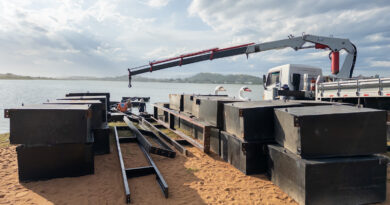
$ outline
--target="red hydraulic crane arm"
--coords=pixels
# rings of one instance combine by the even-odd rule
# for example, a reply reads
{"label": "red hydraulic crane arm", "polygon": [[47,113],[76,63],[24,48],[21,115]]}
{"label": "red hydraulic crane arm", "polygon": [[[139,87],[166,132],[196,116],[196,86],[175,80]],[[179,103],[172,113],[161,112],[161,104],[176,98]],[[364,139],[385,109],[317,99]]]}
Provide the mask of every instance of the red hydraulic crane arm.
{"label": "red hydraulic crane arm", "polygon": [[[356,59],[356,47],[347,39],[309,35],[304,35],[300,37],[290,37],[287,39],[262,43],[257,44],[253,43],[245,44],[221,49],[215,48],[200,51],[192,53],[185,54],[175,57],[151,62],[147,65],[128,69],[129,73],[129,87],[131,87],[131,77],[143,73],[155,71],[172,67],[185,65],[202,61],[227,57],[244,54],[248,55],[254,53],[270,50],[281,49],[290,47],[296,50],[304,49],[308,48],[325,49],[331,50],[332,62],[332,73],[336,75],[337,78],[348,78],[352,76],[354,66]],[[347,54],[342,67],[341,71],[339,71],[339,50],[345,50]],[[312,43],[312,46],[302,46],[306,43]]]}

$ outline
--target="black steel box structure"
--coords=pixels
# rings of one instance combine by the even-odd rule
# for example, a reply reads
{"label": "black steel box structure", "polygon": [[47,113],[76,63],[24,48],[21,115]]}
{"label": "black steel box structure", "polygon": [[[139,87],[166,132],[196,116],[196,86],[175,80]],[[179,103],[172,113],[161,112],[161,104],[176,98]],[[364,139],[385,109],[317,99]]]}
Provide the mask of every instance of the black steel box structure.
{"label": "black steel box structure", "polygon": [[117,113],[110,113],[109,116],[108,121],[110,122],[123,121],[123,117],[127,115],[123,113],[119,113],[119,112]]}
{"label": "black steel box structure", "polygon": [[[156,107],[154,107],[153,113],[153,117],[156,119],[164,121],[164,122],[168,122],[168,112],[165,111],[161,109],[159,109]],[[155,103],[156,105],[161,106],[165,108],[169,108],[169,103],[165,103],[161,102],[163,103]]]}
{"label": "black steel box structure", "polygon": [[274,124],[273,120],[274,116],[274,109],[277,108],[289,107],[298,106],[303,106],[299,103],[279,101],[251,101],[247,102],[224,103],[224,125],[223,130],[235,135],[240,138],[249,141],[257,140],[272,141],[274,140]]}
{"label": "black steel box structure", "polygon": [[195,102],[194,101],[195,98],[200,97],[215,97],[217,98],[222,97],[220,98],[229,97],[226,95],[210,95],[192,94],[184,94],[183,97],[183,108],[184,112],[191,113],[193,113],[193,106]]}
{"label": "black steel box structure", "polygon": [[108,116],[107,118],[107,113],[109,109],[109,105],[107,104],[107,100],[106,96],[102,95],[104,96],[71,96],[63,98],[56,99],[59,100],[73,100],[71,101],[80,100],[100,100],[104,105],[106,109],[104,110],[105,116],[105,121],[103,122],[107,122]]}
{"label": "black steel box structure", "polygon": [[169,94],[169,108],[177,111],[183,111],[183,94]]}
{"label": "black steel box structure", "polygon": [[214,153],[219,155],[220,157],[220,130],[216,128],[210,128],[210,151]]}
{"label": "black steel box structure", "polygon": [[198,96],[194,96],[193,107],[192,106],[193,111],[192,114],[196,117],[207,122],[212,125],[218,127],[218,128],[223,129],[224,122],[224,103],[240,102],[241,100],[235,98],[225,97],[218,97]]}
{"label": "black steel box structure", "polygon": [[386,132],[386,111],[367,108],[360,108],[349,106],[311,106],[307,107],[299,107],[275,109],[275,138],[278,143],[294,153],[299,155],[303,158],[315,158],[341,156],[366,155],[386,152],[387,141]]}
{"label": "black steel box structure", "polygon": [[228,158],[228,143],[230,135],[229,133],[222,131],[220,131],[220,141],[219,154],[221,158],[222,159],[227,162],[229,161]]}
{"label": "black steel box structure", "polygon": [[184,94],[183,97],[183,111],[188,113],[192,113],[193,100],[194,96],[193,94]]}
{"label": "black steel box structure", "polygon": [[[265,149],[267,145],[262,142],[249,142],[227,133],[221,130],[221,139],[224,139],[224,137],[228,137],[227,144],[227,154],[228,162],[246,175],[257,174],[265,173],[267,169],[267,161]],[[225,142],[221,140],[221,153],[223,159],[225,150],[224,144]]]}
{"label": "black steel box structure", "polygon": [[300,204],[366,204],[386,201],[386,178],[387,160],[378,156],[350,157],[320,159],[312,160],[303,159],[282,147],[273,145],[269,145],[268,173],[270,174],[272,182]]}
{"label": "black steel box structure", "polygon": [[90,124],[91,116],[90,105],[69,105],[47,104],[42,105],[30,105],[8,110],[8,114],[10,118],[10,143],[13,144],[38,145],[48,145],[68,143],[88,143],[93,142],[93,138],[90,132],[91,130]]}
{"label": "black steel box structure", "polygon": [[69,93],[65,95],[67,96],[65,97],[80,96],[106,96],[106,98],[107,110],[111,110],[110,109],[109,107],[111,103],[110,98],[110,93]]}
{"label": "black steel box structure", "polygon": [[91,123],[91,129],[100,128],[105,120],[106,116],[104,115],[106,115],[105,111],[106,109],[101,101],[97,100],[53,100],[55,101],[46,102],[42,104],[68,104],[72,105],[83,104],[89,104],[91,108],[92,112]]}
{"label": "black steel box structure", "polygon": [[102,124],[100,128],[93,129],[94,139],[93,147],[94,151],[94,153],[98,155],[105,154],[109,154],[110,152],[110,130],[107,124],[105,123],[103,124]]}
{"label": "black steel box structure", "polygon": [[[187,134],[192,137],[198,140],[203,140],[203,129],[200,127],[194,124],[183,119],[180,119],[175,117],[175,127],[177,126],[178,127]],[[176,119],[180,120],[179,121],[179,127],[176,123],[177,123]]]}
{"label": "black steel box structure", "polygon": [[86,175],[94,173],[94,157],[92,144],[59,144],[61,145],[45,146],[37,146],[29,147],[22,145],[20,145],[16,148],[18,163],[19,181],[31,181],[65,177],[74,177]]}

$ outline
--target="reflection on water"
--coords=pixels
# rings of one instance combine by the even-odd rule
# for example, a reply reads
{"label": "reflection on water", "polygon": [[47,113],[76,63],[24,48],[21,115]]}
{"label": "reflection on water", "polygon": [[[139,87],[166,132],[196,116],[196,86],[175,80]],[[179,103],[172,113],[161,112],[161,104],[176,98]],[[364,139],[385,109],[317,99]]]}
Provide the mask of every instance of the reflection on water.
{"label": "reflection on water", "polygon": [[[4,119],[3,109],[19,106],[23,103],[26,105],[29,104],[37,104],[42,103],[48,100],[64,97],[67,92],[111,92],[111,101],[119,101],[122,96],[148,96],[152,98],[150,103],[159,102],[169,102],[168,93],[185,93],[208,94],[213,94],[216,84],[199,84],[177,83],[159,83],[133,82],[133,86],[130,90],[127,86],[127,82],[123,81],[81,81],[59,80],[0,80],[0,133],[9,132],[9,119]],[[263,89],[262,85],[247,85],[253,91],[249,93],[245,95],[253,100],[261,100],[263,93]],[[238,97],[238,91],[244,85],[230,84],[225,84],[224,86],[227,92],[221,92],[220,95],[225,93],[231,96]],[[147,110],[150,110],[150,104],[147,105]]]}

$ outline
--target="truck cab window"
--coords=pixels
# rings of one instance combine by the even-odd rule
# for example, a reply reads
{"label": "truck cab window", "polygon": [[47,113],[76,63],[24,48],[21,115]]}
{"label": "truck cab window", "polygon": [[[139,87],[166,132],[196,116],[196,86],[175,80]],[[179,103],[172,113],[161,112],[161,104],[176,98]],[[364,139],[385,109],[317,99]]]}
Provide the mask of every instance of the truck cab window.
{"label": "truck cab window", "polygon": [[279,71],[277,72],[273,72],[268,74],[267,81],[266,85],[268,86],[276,83],[279,83],[280,72]]}

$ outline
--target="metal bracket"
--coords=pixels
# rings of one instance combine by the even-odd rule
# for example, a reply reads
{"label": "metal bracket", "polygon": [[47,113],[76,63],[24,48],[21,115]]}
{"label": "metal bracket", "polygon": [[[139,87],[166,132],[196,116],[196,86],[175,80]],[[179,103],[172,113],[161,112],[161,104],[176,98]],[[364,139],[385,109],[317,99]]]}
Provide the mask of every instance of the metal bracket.
{"label": "metal bracket", "polygon": [[294,116],[294,127],[300,127],[300,121],[298,117]]}
{"label": "metal bracket", "polygon": [[243,110],[240,109],[239,112],[239,117],[243,117]]}
{"label": "metal bracket", "polygon": [[337,96],[340,96],[341,89],[340,86],[340,81],[338,81],[337,84]]}
{"label": "metal bracket", "polygon": [[378,89],[378,95],[382,95],[383,86],[382,83],[381,78],[378,78],[379,84],[379,89],[378,87],[379,91]]}
{"label": "metal bracket", "polygon": [[242,150],[244,155],[246,155],[247,151],[247,144],[243,143],[242,146]]}
{"label": "metal bracket", "polygon": [[356,92],[356,96],[360,96],[360,91],[359,84],[359,80],[357,80],[356,83],[356,90],[357,88]]}
{"label": "metal bracket", "polygon": [[10,114],[8,109],[4,109],[4,118],[10,118]]}

